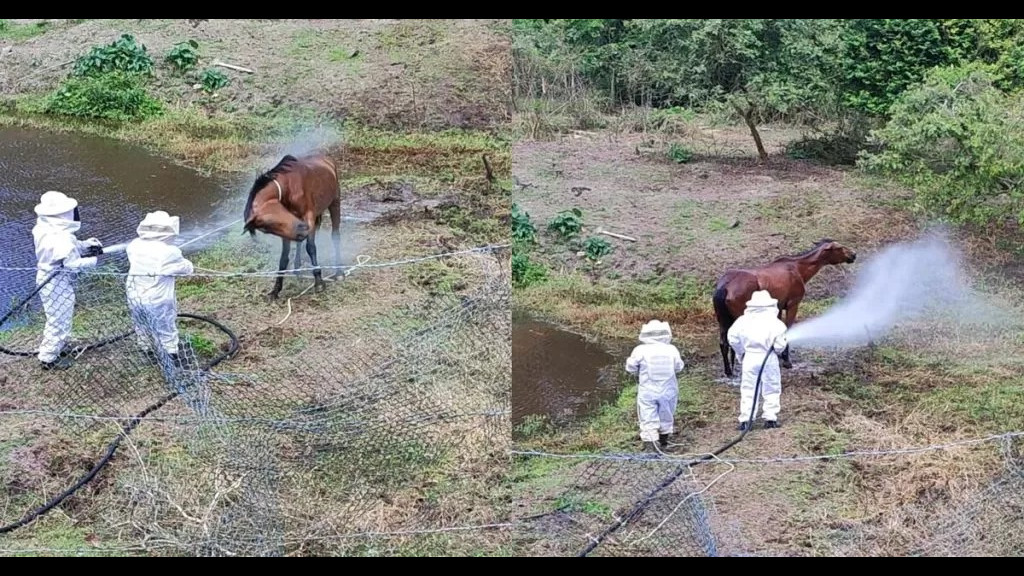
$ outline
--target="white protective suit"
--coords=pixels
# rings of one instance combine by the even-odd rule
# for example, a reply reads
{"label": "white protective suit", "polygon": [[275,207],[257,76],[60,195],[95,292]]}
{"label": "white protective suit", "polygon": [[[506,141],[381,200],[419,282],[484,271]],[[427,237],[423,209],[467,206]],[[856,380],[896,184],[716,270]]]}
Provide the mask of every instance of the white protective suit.
{"label": "white protective suit", "polygon": [[652,320],[643,326],[639,338],[642,344],[634,348],[626,363],[625,367],[628,372],[639,376],[637,402],[641,441],[654,442],[659,441],[659,435],[665,435],[674,433],[674,417],[678,396],[678,383],[676,374],[684,368],[684,364],[676,347],[671,344],[671,329],[667,323],[656,320]]}
{"label": "white protective suit", "polygon": [[749,422],[755,402],[754,394],[759,371],[767,355],[771,354],[764,367],[761,384],[762,414],[763,420],[776,423],[780,409],[781,375],[777,354],[783,353],[787,346],[785,334],[787,327],[778,317],[779,310],[775,299],[766,291],[756,291],[746,306],[744,314],[734,322],[727,334],[728,343],[742,360],[741,398],[739,420],[741,424]]}
{"label": "white protective suit", "polygon": [[77,201],[59,192],[51,191],[42,195],[40,202],[35,208],[37,223],[32,229],[38,268],[36,280],[38,286],[63,265],[64,271],[59,271],[39,292],[46,318],[43,337],[36,357],[44,364],[50,364],[56,361],[70,339],[75,301],[74,283],[76,271],[97,266],[96,256],[83,258],[81,254],[91,246],[101,246],[100,242],[93,238],[81,243],[76,236],[82,224],[75,220],[75,210],[78,205]]}
{"label": "white protective suit", "polygon": [[147,215],[136,231],[140,237],[130,242],[125,250],[130,264],[129,275],[126,281],[126,292],[139,345],[145,350],[151,350],[151,333],[162,350],[171,355],[176,355],[178,350],[177,310],[174,275],[184,275],[194,273],[193,263],[183,257],[181,250],[168,242],[178,235],[179,218],[169,216],[166,212],[158,211]]}

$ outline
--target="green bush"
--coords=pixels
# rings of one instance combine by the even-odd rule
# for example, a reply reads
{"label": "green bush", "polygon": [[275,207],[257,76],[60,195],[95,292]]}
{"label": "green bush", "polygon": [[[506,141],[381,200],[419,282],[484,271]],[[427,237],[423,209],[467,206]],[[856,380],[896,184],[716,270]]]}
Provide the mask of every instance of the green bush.
{"label": "green bush", "polygon": [[536,228],[531,221],[530,216],[527,212],[523,211],[519,205],[514,203],[512,207],[512,237],[514,242],[529,245],[536,243]]}
{"label": "green bush", "polygon": [[681,164],[690,162],[693,158],[693,153],[689,149],[682,145],[677,143],[672,143],[668,149],[668,155],[671,160],[677,163]]}
{"label": "green bush", "polygon": [[153,62],[145,45],[139,44],[132,35],[123,34],[119,39],[107,45],[94,47],[87,53],[76,60],[73,71],[73,76],[84,77],[96,76],[115,72],[119,72],[151,76],[153,71]]}
{"label": "green bush", "polygon": [[227,86],[230,82],[229,78],[223,73],[218,70],[211,68],[206,68],[200,76],[200,83],[203,90],[209,93],[212,93]]}
{"label": "green bush", "polygon": [[588,260],[595,261],[599,260],[605,256],[609,255],[613,249],[610,243],[606,239],[594,236],[588,238],[583,245],[583,249]]}
{"label": "green bush", "polygon": [[577,208],[569,210],[565,210],[559,213],[549,222],[548,227],[549,230],[558,234],[561,238],[566,240],[574,238],[582,231],[583,224],[582,215],[582,211]]}
{"label": "green bush", "polygon": [[995,87],[996,77],[987,65],[973,64],[964,66],[938,68],[930,72],[922,84],[907,91],[896,101],[891,110],[891,119],[885,127],[871,134],[881,148],[878,153],[863,153],[859,163],[865,169],[893,176],[914,187],[923,208],[945,214],[954,222],[982,224],[997,222],[1009,216],[1024,224],[1024,101],[1021,96],[1009,95]]}
{"label": "green bush", "polygon": [[514,248],[511,261],[513,285],[517,287],[526,287],[546,280],[547,276],[547,272],[543,265],[533,262],[526,251],[518,248]]}
{"label": "green bush", "polygon": [[120,72],[114,72],[97,76],[73,77],[66,79],[60,87],[48,97],[44,105],[44,112],[58,115],[118,121],[126,121],[142,119],[159,113],[162,109],[160,103],[148,95],[142,80],[137,75]]}
{"label": "green bush", "polygon": [[199,59],[198,49],[199,45],[195,40],[187,40],[174,45],[164,59],[175,68],[178,72],[186,72],[192,70],[197,66]]}

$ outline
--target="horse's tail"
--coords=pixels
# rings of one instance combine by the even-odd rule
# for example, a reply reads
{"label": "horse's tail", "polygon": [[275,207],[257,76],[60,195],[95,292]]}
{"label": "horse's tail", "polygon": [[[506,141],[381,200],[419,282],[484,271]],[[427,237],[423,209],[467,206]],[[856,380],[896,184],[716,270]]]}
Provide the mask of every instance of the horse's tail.
{"label": "horse's tail", "polygon": [[712,298],[716,317],[720,327],[724,332],[735,320],[728,308],[727,303],[728,292],[726,286],[719,286],[715,291]]}

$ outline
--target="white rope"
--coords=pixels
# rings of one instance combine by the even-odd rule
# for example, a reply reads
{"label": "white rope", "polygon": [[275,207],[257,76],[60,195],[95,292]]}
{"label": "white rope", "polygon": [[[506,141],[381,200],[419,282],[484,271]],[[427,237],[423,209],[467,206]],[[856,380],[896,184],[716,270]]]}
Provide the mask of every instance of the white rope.
{"label": "white rope", "polygon": [[[1024,437],[1024,431],[1013,431],[984,437],[924,446],[885,450],[862,450],[831,454],[821,454],[786,457],[758,458],[715,458],[716,461],[725,464],[775,464],[863,457],[879,457],[883,456],[916,454],[1009,439]],[[544,457],[567,459],[580,459],[660,462],[676,464],[680,461],[693,462],[701,460],[700,456],[711,456],[698,454],[680,456],[667,454],[658,459],[628,454],[619,455],[607,454],[560,454],[537,451],[513,451],[512,455]]]}
{"label": "white rope", "polygon": [[[321,266],[295,269],[290,272],[312,272],[316,270],[337,270],[342,272],[349,271],[359,267],[372,268],[383,268],[416,263],[450,257],[478,253],[494,252],[509,248],[510,244],[498,244],[479,247],[458,251],[380,263],[376,264],[361,264],[342,266]],[[84,276],[106,276],[127,277],[131,276],[150,277],[175,277],[179,278],[198,277],[263,277],[272,278],[288,272],[279,270],[254,272],[234,272],[220,271],[196,268],[200,270],[207,270],[206,273],[196,274],[164,275],[154,274],[133,274],[121,272],[110,272],[91,269],[76,272]],[[0,267],[0,271],[37,271],[39,267]]]}
{"label": "white rope", "polygon": [[[649,533],[635,542],[642,542],[653,536],[657,531],[661,529],[668,520],[677,512],[680,507],[691,499],[706,492],[727,475],[734,471],[736,467],[728,462],[725,462],[716,456],[712,457],[716,460],[725,463],[730,467],[728,469],[716,477],[702,489],[698,491],[688,493],[658,525]],[[693,474],[691,468],[691,479],[693,479]]]}

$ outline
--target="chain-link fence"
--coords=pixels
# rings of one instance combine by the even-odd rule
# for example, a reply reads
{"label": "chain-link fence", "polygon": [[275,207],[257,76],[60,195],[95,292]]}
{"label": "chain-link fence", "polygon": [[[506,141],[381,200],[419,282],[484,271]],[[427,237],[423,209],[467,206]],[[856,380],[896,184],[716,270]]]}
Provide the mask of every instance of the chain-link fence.
{"label": "chain-link fence", "polygon": [[[1009,432],[988,437],[912,448],[766,458],[742,458],[621,453],[562,454],[533,451],[514,451],[513,477],[517,504],[516,549],[518,554],[549,556],[749,556],[778,555],[901,556],[1024,556],[1024,469],[1021,457],[1024,432]],[[769,493],[786,489],[800,473],[844,464],[865,472],[873,465],[884,469],[931,468],[955,454],[1003,464],[976,487],[943,497],[912,497],[910,502],[851,520],[833,505],[824,513],[809,503],[802,509],[773,507]],[[780,540],[773,545],[757,538],[775,538],[798,529],[817,542],[818,549],[786,549]],[[715,500],[726,493],[742,502],[731,502],[729,515],[718,512]],[[723,489],[721,481],[734,473],[742,479]],[[849,491],[842,498],[850,506],[856,495]],[[807,516],[820,518],[814,525],[806,525]],[[802,528],[789,527],[794,518]]]}
{"label": "chain-link fence", "polygon": [[352,267],[322,295],[302,290],[309,277],[292,280],[279,305],[261,300],[273,280],[267,273],[246,272],[243,266],[178,277],[177,345],[167,334],[167,311],[128,306],[125,288],[127,267],[123,253],[100,257],[104,266],[78,273],[39,274],[30,266],[7,266],[0,289],[5,319],[0,329],[0,531],[1,553],[263,555],[501,554],[506,536],[501,488],[510,448],[511,324],[508,258],[501,246]]}

